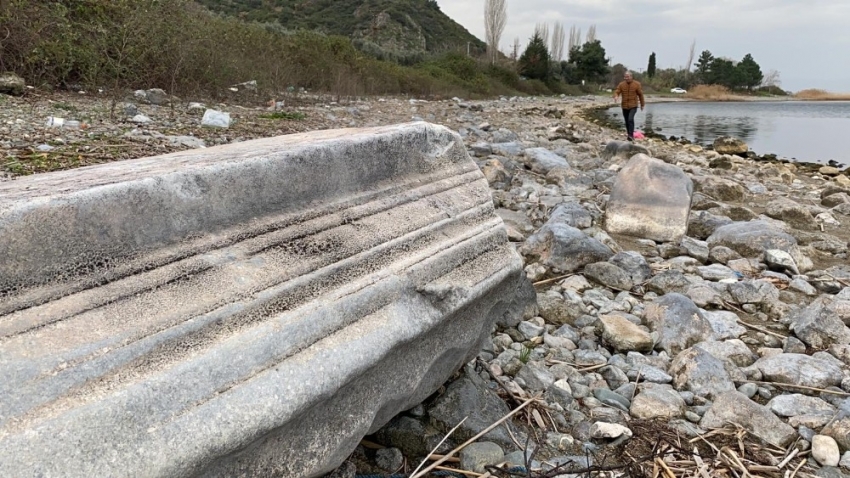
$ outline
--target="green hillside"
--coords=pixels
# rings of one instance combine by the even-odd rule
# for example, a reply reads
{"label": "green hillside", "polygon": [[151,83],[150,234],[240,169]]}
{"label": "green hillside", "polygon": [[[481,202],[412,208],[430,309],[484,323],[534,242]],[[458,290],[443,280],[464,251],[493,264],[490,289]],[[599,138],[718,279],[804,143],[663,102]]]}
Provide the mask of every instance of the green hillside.
{"label": "green hillside", "polygon": [[349,37],[364,50],[380,50],[396,53],[466,51],[468,42],[476,53],[484,51],[485,44],[441,11],[435,0],[196,0],[213,11],[240,17],[246,20],[270,23],[277,23],[290,30],[310,30]]}

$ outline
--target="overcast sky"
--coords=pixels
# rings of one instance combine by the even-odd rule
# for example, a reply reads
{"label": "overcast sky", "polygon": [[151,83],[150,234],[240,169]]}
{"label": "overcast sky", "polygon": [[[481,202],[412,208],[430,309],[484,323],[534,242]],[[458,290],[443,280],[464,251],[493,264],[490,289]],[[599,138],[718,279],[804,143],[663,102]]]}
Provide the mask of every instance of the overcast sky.
{"label": "overcast sky", "polygon": [[[613,64],[622,63],[634,70],[645,69],[650,52],[656,52],[658,68],[685,66],[691,42],[696,39],[696,57],[702,50],[709,50],[715,55],[739,60],[749,52],[764,71],[778,70],[783,89],[795,91],[806,88],[821,88],[837,92],[850,92],[850,0],[507,0],[508,21],[500,46],[506,53],[517,36],[524,47],[533,32],[535,24],[546,22],[551,25],[560,20],[567,31],[574,25],[585,33],[590,25],[596,25],[597,35]],[[441,9],[479,38],[484,39],[483,12],[485,0],[438,0]]]}

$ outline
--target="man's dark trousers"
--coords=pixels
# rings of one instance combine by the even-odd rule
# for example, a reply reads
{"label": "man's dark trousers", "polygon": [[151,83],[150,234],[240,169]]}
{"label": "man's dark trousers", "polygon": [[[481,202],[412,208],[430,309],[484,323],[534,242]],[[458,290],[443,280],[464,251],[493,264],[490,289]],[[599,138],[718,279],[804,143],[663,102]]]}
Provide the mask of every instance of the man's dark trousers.
{"label": "man's dark trousers", "polygon": [[627,109],[623,108],[622,110],[625,121],[628,137],[631,141],[634,137],[635,121],[635,117],[638,107]]}

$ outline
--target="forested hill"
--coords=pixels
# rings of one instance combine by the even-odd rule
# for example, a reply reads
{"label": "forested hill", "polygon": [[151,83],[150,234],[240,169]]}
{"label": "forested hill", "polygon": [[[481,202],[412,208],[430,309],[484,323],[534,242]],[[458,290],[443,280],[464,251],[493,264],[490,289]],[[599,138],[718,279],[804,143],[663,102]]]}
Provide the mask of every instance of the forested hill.
{"label": "forested hill", "polygon": [[468,44],[477,51],[483,51],[485,44],[441,11],[435,0],[196,0],[211,10],[253,21],[277,23],[290,30],[305,29],[346,36],[365,47],[377,47],[384,51],[400,53],[423,52],[433,53],[466,49]]}

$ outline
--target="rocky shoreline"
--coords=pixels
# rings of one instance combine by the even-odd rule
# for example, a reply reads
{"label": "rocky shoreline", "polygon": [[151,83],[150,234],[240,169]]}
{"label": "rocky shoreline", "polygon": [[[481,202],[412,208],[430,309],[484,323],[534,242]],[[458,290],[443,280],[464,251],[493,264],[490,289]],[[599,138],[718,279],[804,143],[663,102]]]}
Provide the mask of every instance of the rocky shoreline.
{"label": "rocky shoreline", "polygon": [[[343,102],[318,97],[266,101],[240,99],[208,106],[230,114],[233,122],[228,129],[202,127],[203,106],[168,98],[161,104],[129,98],[114,105],[110,98],[82,94],[30,95],[24,98],[0,97],[0,150],[7,181],[16,175],[314,129],[372,126],[420,120],[443,124],[459,132],[490,184],[495,208],[506,224],[509,238],[526,260],[526,273],[537,295],[537,307],[497,327],[477,358],[426,402],[401,415],[365,441],[334,476],[410,474],[428,454],[444,455],[523,404],[524,409],[443,464],[477,474],[512,475],[486,466],[504,464],[523,476],[657,476],[762,476],[850,476],[850,267],[847,259],[850,236],[850,179],[844,174],[790,163],[722,154],[684,143],[653,138],[634,144],[612,141],[623,134],[596,123],[592,110],[611,105],[600,97],[515,98],[481,101],[374,98]],[[47,125],[47,118],[61,115],[88,125],[72,129]],[[650,202],[634,201],[646,191],[663,193]],[[438,447],[438,443],[462,420],[463,424]]]}

